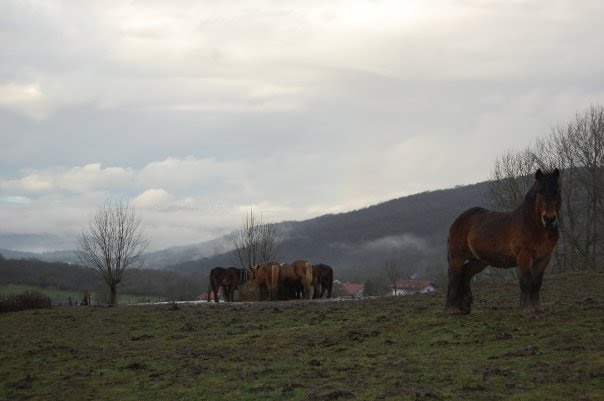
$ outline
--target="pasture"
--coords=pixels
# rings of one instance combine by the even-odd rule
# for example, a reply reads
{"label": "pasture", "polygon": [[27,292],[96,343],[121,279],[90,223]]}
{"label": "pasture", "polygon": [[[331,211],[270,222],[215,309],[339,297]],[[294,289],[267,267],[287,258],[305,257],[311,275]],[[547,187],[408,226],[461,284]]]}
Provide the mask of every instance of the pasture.
{"label": "pasture", "polygon": [[449,316],[444,309],[446,288],[437,293],[393,298],[377,298],[354,301],[297,301],[225,304],[121,306],[114,308],[66,307],[0,314],[0,400],[409,400],[604,400],[604,273],[582,272],[545,276],[541,297],[546,312],[538,318],[525,318],[520,315],[517,283],[479,285],[473,288],[474,306],[470,316]]}

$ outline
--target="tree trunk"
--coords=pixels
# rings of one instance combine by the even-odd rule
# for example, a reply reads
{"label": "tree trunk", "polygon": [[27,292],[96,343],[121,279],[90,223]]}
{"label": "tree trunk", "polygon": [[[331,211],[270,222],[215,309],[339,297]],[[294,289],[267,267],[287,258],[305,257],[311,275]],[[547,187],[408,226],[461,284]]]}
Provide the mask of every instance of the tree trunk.
{"label": "tree trunk", "polygon": [[114,306],[117,305],[116,285],[114,284],[110,286],[111,292],[111,294],[110,305]]}

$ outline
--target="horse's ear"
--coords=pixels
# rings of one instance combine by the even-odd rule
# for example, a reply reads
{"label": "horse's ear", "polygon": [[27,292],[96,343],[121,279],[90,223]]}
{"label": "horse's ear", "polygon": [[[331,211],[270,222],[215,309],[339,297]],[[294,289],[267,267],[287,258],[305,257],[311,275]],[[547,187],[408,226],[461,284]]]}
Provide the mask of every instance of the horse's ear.
{"label": "horse's ear", "polygon": [[554,175],[557,180],[560,176],[560,171],[557,167],[553,172]]}
{"label": "horse's ear", "polygon": [[543,173],[541,169],[538,169],[536,173],[535,174],[535,178],[538,182],[539,181],[543,178]]}

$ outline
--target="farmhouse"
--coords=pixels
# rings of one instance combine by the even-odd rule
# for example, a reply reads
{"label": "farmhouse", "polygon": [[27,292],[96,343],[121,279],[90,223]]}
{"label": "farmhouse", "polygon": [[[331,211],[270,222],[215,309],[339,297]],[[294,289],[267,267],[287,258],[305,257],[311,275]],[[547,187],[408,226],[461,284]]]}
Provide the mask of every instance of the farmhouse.
{"label": "farmhouse", "polygon": [[431,281],[421,280],[399,280],[396,284],[396,288],[392,289],[392,295],[398,296],[399,295],[408,295],[418,293],[427,293],[431,292],[436,291],[436,286]]}
{"label": "farmhouse", "polygon": [[359,298],[363,297],[364,286],[363,284],[349,283],[343,283],[342,286],[346,296],[354,298]]}

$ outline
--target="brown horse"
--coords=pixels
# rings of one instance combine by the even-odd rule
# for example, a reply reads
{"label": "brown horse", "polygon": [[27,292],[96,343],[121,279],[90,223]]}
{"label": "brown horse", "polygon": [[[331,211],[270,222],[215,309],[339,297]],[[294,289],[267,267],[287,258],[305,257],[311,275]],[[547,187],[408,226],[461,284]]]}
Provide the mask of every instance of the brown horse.
{"label": "brown horse", "polygon": [[239,287],[240,281],[241,270],[234,267],[225,268],[221,267],[214,267],[210,273],[210,282],[207,301],[210,302],[212,290],[214,293],[214,298],[215,302],[219,302],[218,297],[218,293],[221,286],[223,290],[226,302],[233,302],[235,290]]}
{"label": "brown horse", "polygon": [[314,289],[313,294],[313,299],[322,298],[326,290],[327,292],[327,298],[331,298],[333,283],[333,269],[329,266],[325,264],[318,264],[313,266],[313,285]]}
{"label": "brown horse", "polygon": [[460,215],[450,227],[448,247],[449,277],[446,306],[448,312],[454,314],[458,313],[467,314],[471,312],[472,296],[470,286],[470,279],[489,265],[504,268],[517,267],[521,294],[520,298],[521,312],[528,317],[542,311],[540,300],[540,290],[544,271],[555,248],[559,236],[557,222],[561,201],[559,182],[560,171],[556,169],[550,173],[543,173],[539,168],[535,175],[536,182],[527,193],[522,203],[511,213],[494,212],[481,208],[472,208]]}
{"label": "brown horse", "polygon": [[311,291],[313,280],[313,270],[310,262],[303,260],[298,260],[290,264],[281,264],[280,284],[281,296],[282,299],[297,298],[307,299],[311,297]]}
{"label": "brown horse", "polygon": [[262,293],[266,292],[269,301],[277,299],[279,290],[279,285],[280,265],[274,262],[266,262],[261,264],[257,265],[252,268],[252,276],[258,289],[261,301],[263,298]]}

